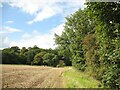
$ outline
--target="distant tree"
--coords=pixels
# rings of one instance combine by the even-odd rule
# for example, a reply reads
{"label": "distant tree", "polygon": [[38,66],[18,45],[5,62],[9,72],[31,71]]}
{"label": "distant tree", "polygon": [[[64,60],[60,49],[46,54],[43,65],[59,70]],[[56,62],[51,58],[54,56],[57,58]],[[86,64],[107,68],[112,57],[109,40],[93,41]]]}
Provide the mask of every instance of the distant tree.
{"label": "distant tree", "polygon": [[27,63],[28,64],[32,64],[30,63],[34,60],[35,52],[33,50],[29,50],[29,51],[25,53],[27,60],[26,64]]}
{"label": "distant tree", "polygon": [[[43,60],[44,65],[53,66],[55,66],[55,61],[56,63],[55,59],[56,59],[55,55],[56,54],[50,53],[46,53],[43,57],[44,62]],[[54,58],[54,57],[55,57],[55,58]]]}
{"label": "distant tree", "polygon": [[19,62],[20,64],[18,51],[19,49],[15,47],[16,48],[11,47],[13,48],[7,48],[2,50],[2,63],[5,64],[19,64]]}
{"label": "distant tree", "polygon": [[54,55],[53,59],[52,57],[53,62],[53,66],[56,67],[59,63],[59,56],[58,55]]}
{"label": "distant tree", "polygon": [[20,48],[18,46],[14,46],[10,48],[11,50],[11,52],[19,54],[20,52]]}
{"label": "distant tree", "polygon": [[32,47],[29,47],[27,52],[25,52],[25,55],[27,59],[27,64],[32,64],[30,63],[34,60],[34,56],[40,52],[41,52],[40,48],[39,48],[36,46]]}
{"label": "distant tree", "polygon": [[20,52],[21,55],[24,55],[26,51],[27,53],[28,49],[25,48],[27,47],[22,47],[21,51]]}
{"label": "distant tree", "polygon": [[43,65],[43,56],[47,53],[45,52],[41,52],[37,54],[36,54],[33,61],[32,62],[33,65]]}
{"label": "distant tree", "polygon": [[59,60],[59,62],[57,66],[57,67],[61,67],[65,66],[65,64],[63,60]]}

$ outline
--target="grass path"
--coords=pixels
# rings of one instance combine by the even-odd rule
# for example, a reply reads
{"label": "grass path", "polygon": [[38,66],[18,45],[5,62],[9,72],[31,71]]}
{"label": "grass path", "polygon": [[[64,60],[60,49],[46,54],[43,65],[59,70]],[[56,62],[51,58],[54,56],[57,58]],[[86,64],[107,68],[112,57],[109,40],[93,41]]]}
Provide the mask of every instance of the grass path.
{"label": "grass path", "polygon": [[100,82],[89,76],[84,73],[79,71],[72,67],[65,67],[64,78],[64,82],[67,82],[65,83],[64,83],[64,87],[69,88],[100,88],[98,87],[100,84]]}

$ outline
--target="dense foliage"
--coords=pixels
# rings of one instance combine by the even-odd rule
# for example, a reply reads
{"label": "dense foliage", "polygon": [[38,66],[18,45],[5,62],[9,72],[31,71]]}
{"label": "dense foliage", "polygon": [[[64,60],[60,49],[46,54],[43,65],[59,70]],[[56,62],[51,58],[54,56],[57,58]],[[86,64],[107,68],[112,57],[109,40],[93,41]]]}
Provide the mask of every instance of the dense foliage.
{"label": "dense foliage", "polygon": [[112,88],[120,88],[120,41],[120,6],[119,2],[109,2],[104,3],[96,2],[90,2],[92,3],[87,3],[87,8],[83,10],[79,10],[73,14],[67,17],[66,20],[67,20],[64,27],[64,30],[61,36],[55,35],[56,37],[56,43],[58,46],[58,50],[59,48],[61,53],[62,51],[64,55],[66,55],[67,59],[68,57],[72,63],[73,66],[82,71],[84,71],[95,78],[101,81],[105,87]]}
{"label": "dense foliage", "polygon": [[14,46],[13,47],[4,49],[2,51],[2,64],[23,64],[34,65],[38,65],[51,66],[55,66],[53,67],[58,66],[60,67],[64,65],[68,65],[67,62],[69,60],[63,59],[62,58],[64,57],[59,55],[57,50],[47,49],[38,48],[37,46],[31,47],[28,48],[28,49],[24,47],[22,49],[18,48],[20,47]]}

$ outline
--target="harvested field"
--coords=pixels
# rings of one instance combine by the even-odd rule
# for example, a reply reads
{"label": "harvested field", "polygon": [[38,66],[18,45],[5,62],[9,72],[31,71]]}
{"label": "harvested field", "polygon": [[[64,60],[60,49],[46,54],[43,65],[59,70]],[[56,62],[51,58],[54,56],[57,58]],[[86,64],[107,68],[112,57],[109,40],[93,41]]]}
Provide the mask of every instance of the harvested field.
{"label": "harvested field", "polygon": [[64,68],[54,68],[50,67],[36,66],[15,65],[2,65],[2,88],[62,88],[63,86],[63,78],[62,73],[64,72]]}

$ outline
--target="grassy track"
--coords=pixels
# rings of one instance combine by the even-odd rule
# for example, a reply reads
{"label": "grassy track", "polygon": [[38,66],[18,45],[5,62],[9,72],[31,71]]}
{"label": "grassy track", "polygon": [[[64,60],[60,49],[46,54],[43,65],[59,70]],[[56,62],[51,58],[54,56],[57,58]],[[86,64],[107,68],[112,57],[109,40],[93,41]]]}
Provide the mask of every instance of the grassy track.
{"label": "grassy track", "polygon": [[77,70],[72,67],[65,67],[65,71],[63,75],[64,77],[64,86],[67,88],[99,88],[98,85],[100,85],[100,82],[96,80],[89,76],[88,76],[84,73]]}

